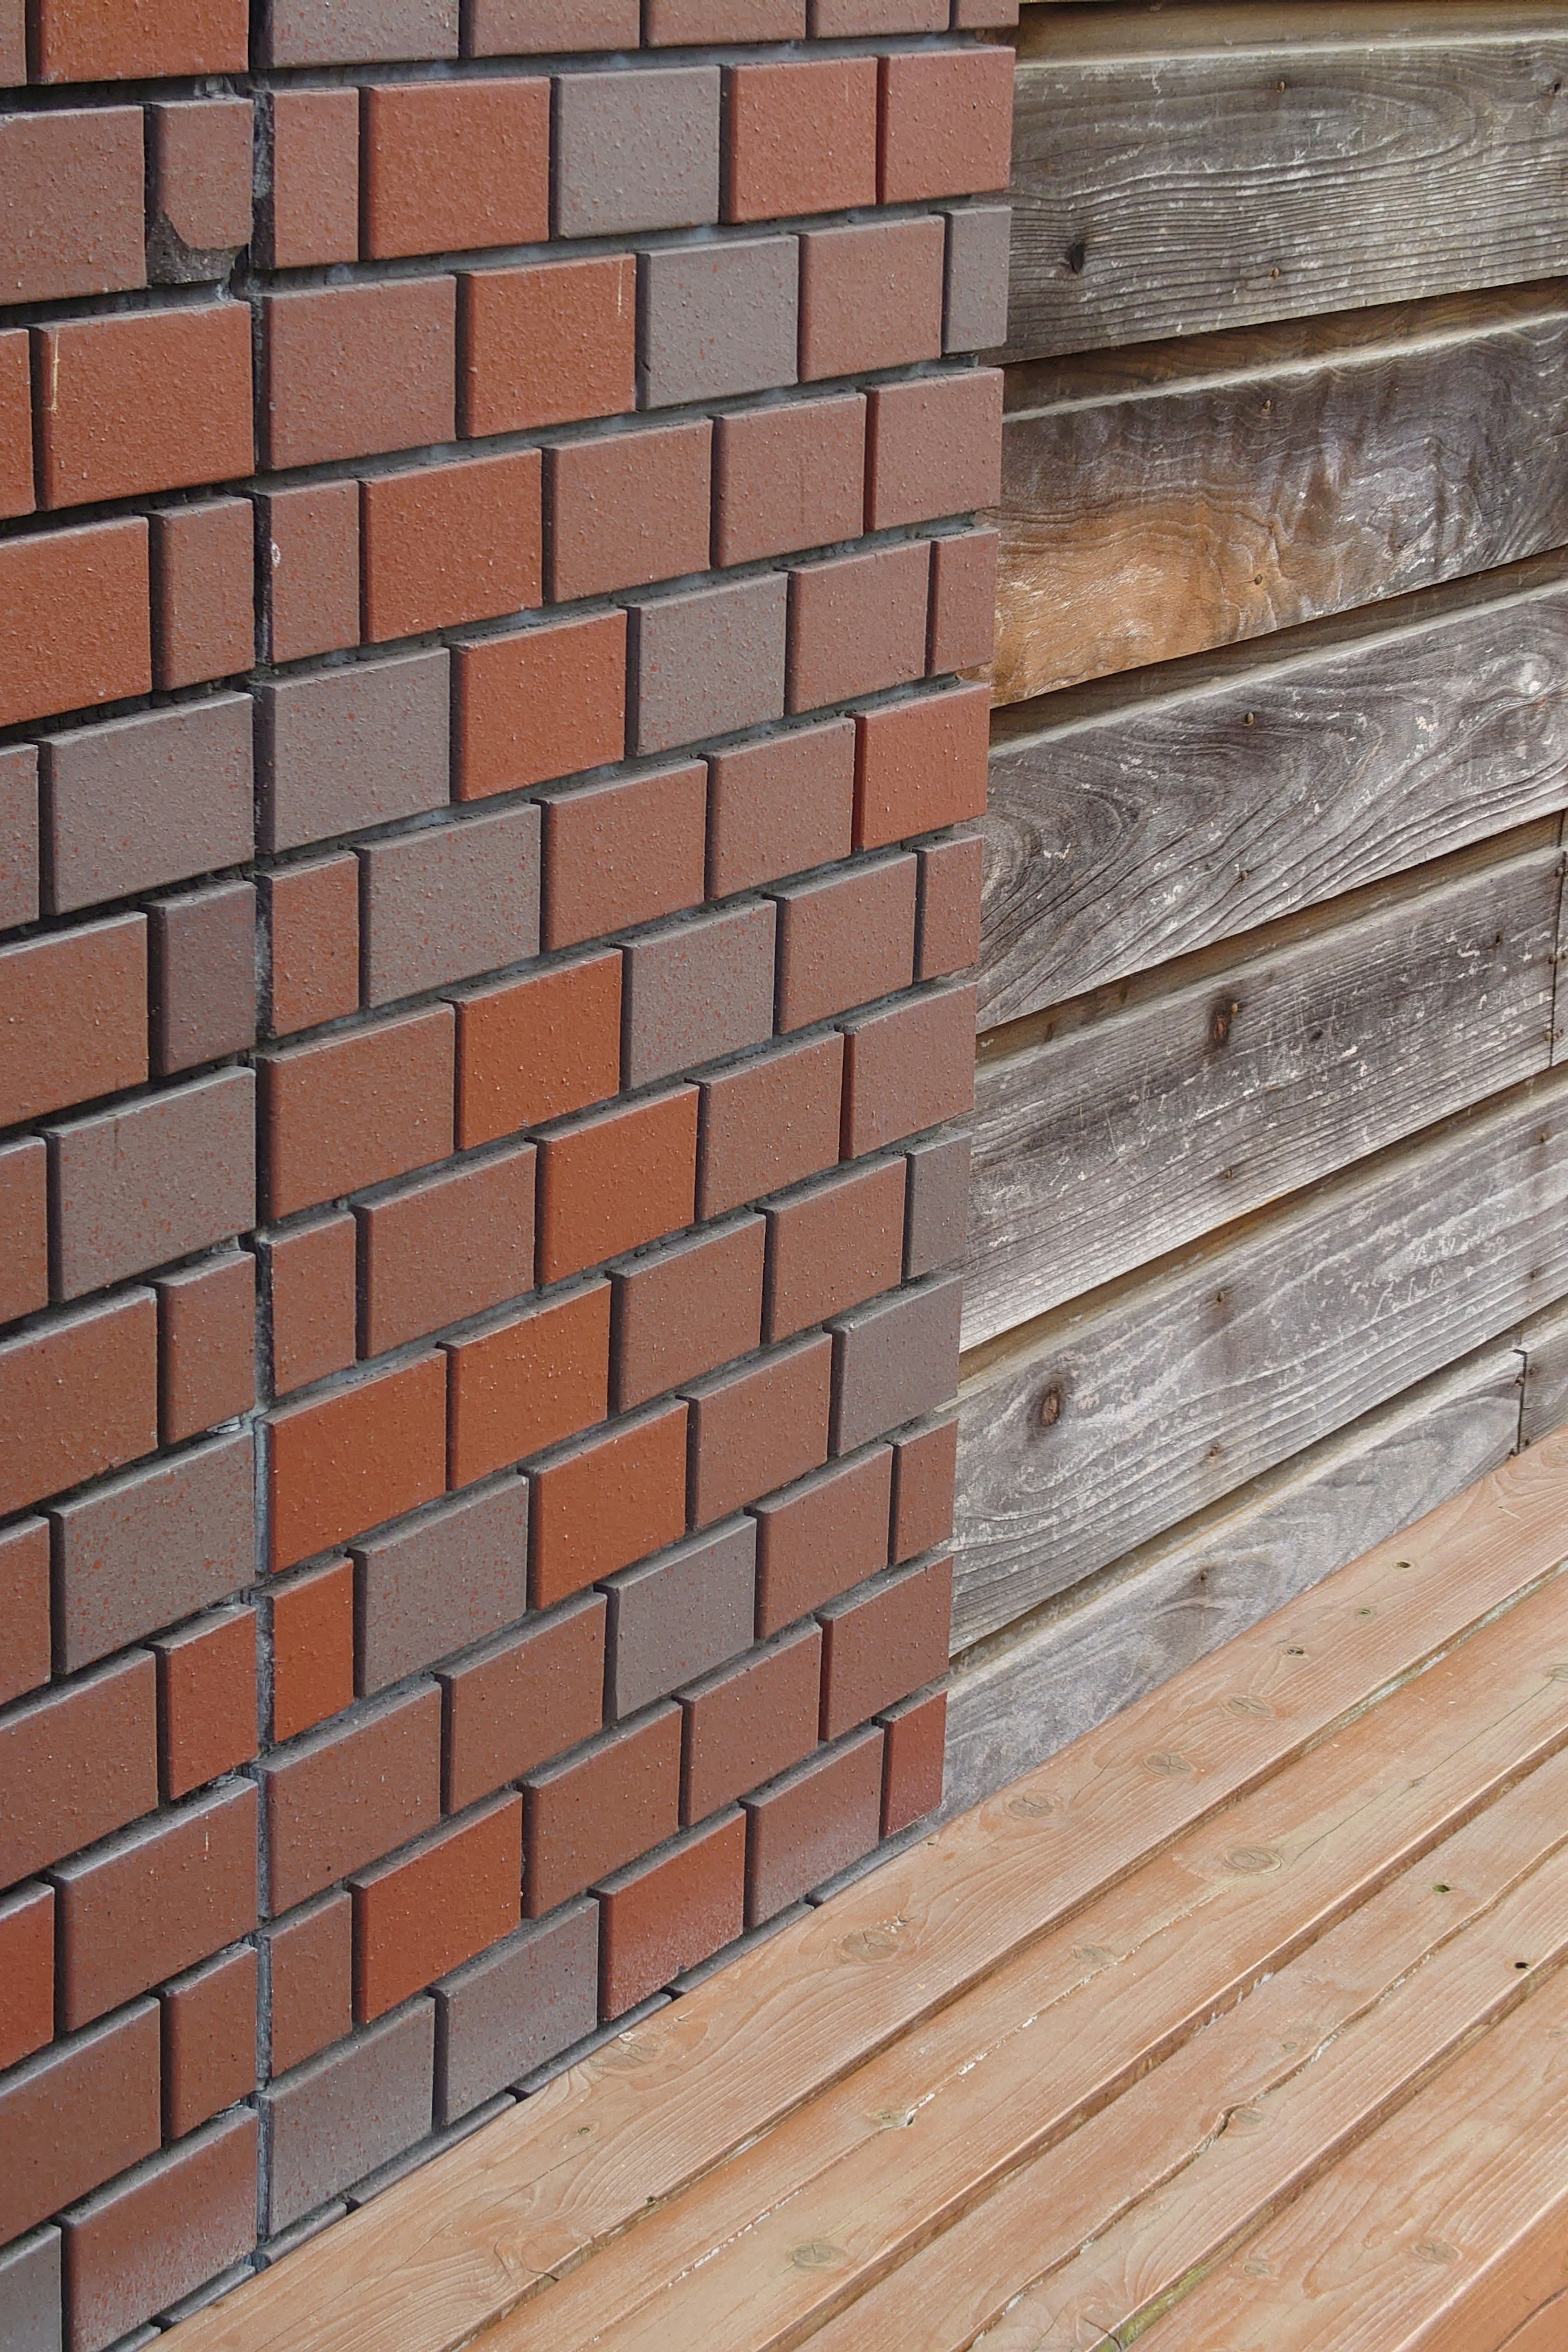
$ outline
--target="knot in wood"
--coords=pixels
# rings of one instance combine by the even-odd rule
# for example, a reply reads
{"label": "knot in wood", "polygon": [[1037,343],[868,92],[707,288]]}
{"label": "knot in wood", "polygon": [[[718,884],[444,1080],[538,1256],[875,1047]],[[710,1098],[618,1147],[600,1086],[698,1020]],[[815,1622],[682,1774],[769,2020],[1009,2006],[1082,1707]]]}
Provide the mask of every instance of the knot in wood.
{"label": "knot in wood", "polygon": [[1236,1001],[1223,1001],[1211,1009],[1209,1020],[1209,1036],[1211,1045],[1217,1049],[1225,1047],[1230,1040],[1235,1018],[1240,1008]]}
{"label": "knot in wood", "polygon": [[788,2259],[795,2267],[805,2270],[822,2270],[835,2267],[846,2259],[843,2250],[826,2242],[816,2241],[793,2248]]}
{"label": "knot in wood", "polygon": [[1059,1385],[1052,1384],[1042,1393],[1037,1411],[1038,1423],[1043,1428],[1051,1428],[1060,1420],[1064,1401],[1062,1390]]}

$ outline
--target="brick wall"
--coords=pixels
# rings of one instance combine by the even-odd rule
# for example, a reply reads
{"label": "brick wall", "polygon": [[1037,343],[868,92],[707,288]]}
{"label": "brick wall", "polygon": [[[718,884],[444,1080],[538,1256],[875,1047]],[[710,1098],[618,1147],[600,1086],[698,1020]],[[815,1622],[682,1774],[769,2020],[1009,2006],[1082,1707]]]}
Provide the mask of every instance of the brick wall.
{"label": "brick wall", "polygon": [[0,2339],[13,2351],[131,2344],[355,2200],[921,1818],[940,1798],[963,1140],[942,1131],[971,1101],[978,867],[990,643],[1000,379],[964,356],[1001,339],[1012,56],[976,35],[1005,2],[757,0],[0,0]]}

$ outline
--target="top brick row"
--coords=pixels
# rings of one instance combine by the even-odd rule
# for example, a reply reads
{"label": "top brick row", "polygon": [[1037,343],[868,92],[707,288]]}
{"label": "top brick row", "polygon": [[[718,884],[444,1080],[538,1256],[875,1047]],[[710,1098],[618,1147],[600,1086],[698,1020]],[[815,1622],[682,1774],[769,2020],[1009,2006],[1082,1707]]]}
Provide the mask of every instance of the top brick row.
{"label": "top brick row", "polygon": [[[458,0],[266,0],[258,34],[256,65],[279,68],[635,49],[638,47],[924,34],[1016,23],[1019,0],[472,0],[460,26]],[[245,73],[251,65],[247,0],[0,0],[0,87]]]}

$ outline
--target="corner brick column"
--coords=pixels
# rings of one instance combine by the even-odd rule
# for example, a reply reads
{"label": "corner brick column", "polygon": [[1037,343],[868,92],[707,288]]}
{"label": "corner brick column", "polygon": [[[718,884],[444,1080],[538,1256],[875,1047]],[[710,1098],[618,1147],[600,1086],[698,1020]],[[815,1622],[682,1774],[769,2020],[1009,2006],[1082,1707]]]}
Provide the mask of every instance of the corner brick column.
{"label": "corner brick column", "polygon": [[518,2096],[905,1833],[941,1799],[958,1318],[976,944],[992,614],[1001,378],[969,357],[1003,338],[1012,52],[985,37],[1006,1],[817,0],[0,0],[0,2340],[10,2352],[127,2352]]}

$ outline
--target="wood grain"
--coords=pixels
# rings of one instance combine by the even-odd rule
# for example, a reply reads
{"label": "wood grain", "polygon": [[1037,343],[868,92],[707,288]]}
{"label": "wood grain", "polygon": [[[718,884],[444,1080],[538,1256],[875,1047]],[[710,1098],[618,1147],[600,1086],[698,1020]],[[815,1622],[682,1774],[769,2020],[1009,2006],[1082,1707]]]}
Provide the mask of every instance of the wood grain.
{"label": "wood grain", "polygon": [[1282,13],[1271,8],[1041,14],[1019,28],[1014,144],[1014,227],[1008,352],[1014,357],[1100,347],[1537,278],[1561,268],[1568,223],[1568,35],[1553,5],[1492,5],[1452,0],[1441,11],[1354,4]]}
{"label": "wood grain", "polygon": [[1568,1423],[1568,1306],[1559,1306],[1531,1318],[1521,1328],[1520,1342],[1524,1362],[1521,1418],[1521,1444],[1531,1444]]}
{"label": "wood grain", "polygon": [[956,1664],[949,1693],[944,1818],[966,1811],[1321,1580],[1507,1460],[1518,1437],[1521,1353],[1504,1344],[1444,1370],[1118,1564],[1114,1579],[1076,1607],[1043,1612],[977,1647]]}
{"label": "wood grain", "polygon": [[1568,1074],[1556,1073],[1208,1239],[1147,1272],[1091,1294],[975,1352],[962,1389],[954,1649],[991,1633],[1568,1292]]}
{"label": "wood grain", "polygon": [[1568,367],[1568,289],[1555,285],[1368,311],[1284,331],[1273,326],[1010,373],[1003,449],[994,697],[1005,704],[1105,674],[1173,658],[1510,562],[1568,542],[1568,428],[1560,389]]}
{"label": "wood grain", "polygon": [[1150,674],[1115,688],[1094,686],[998,719],[991,761],[979,1019],[983,1029],[1009,1021],[1382,878],[1568,804],[1568,560],[1559,556],[1361,615]]}

